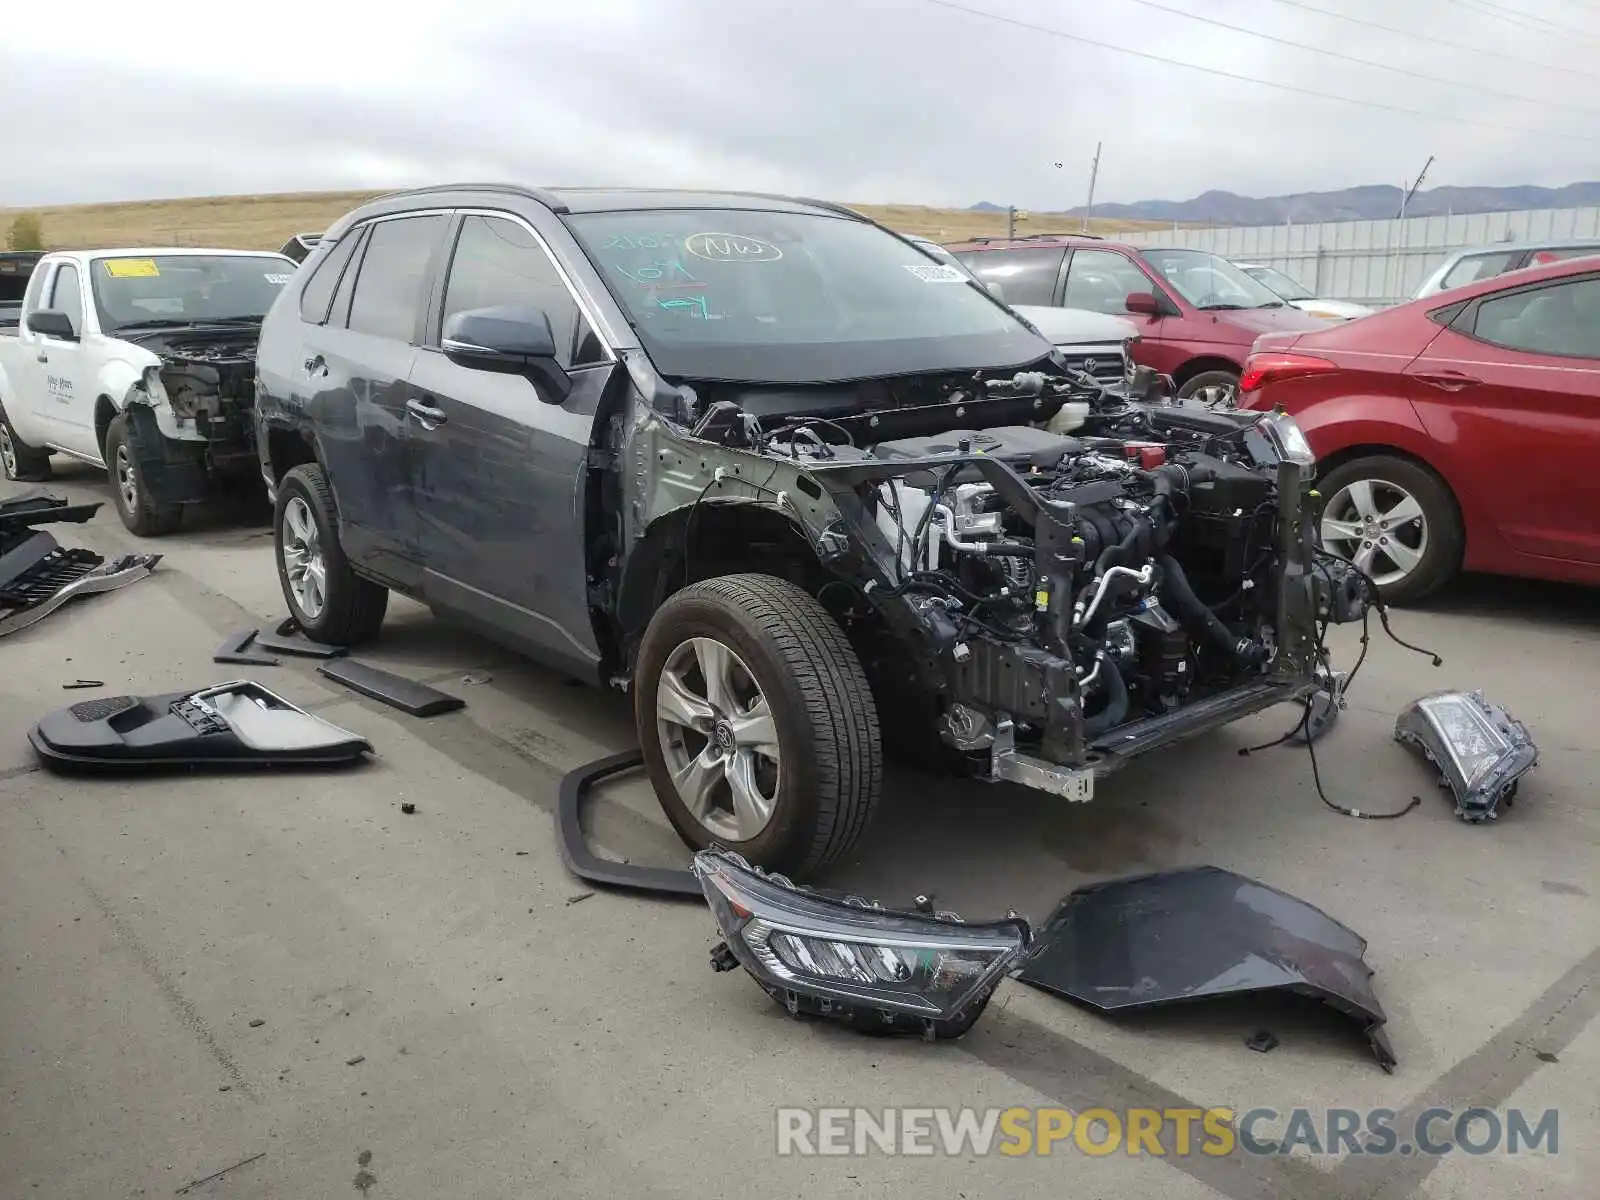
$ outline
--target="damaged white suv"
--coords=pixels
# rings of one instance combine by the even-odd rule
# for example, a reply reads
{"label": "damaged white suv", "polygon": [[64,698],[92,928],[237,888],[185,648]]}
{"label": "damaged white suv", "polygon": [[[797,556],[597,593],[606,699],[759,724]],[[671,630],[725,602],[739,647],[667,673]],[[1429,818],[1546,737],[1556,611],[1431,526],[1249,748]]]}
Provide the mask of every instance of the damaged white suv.
{"label": "damaged white suv", "polygon": [[0,336],[0,463],[8,480],[37,481],[49,478],[51,454],[60,453],[107,469],[115,486],[116,507],[125,525],[138,536],[159,536],[178,527],[184,507],[203,501],[230,478],[254,486],[253,408],[255,384],[255,349],[264,315],[297,268],[295,261],[276,253],[209,249],[128,249],[53,252],[41,258],[28,285],[17,330]]}

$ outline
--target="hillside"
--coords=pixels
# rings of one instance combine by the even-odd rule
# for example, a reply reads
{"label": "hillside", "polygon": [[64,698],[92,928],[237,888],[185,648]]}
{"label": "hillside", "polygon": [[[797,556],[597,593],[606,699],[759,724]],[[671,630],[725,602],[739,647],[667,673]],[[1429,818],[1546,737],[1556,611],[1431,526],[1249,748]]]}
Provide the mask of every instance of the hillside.
{"label": "hillside", "polygon": [[[53,248],[89,248],[134,245],[207,245],[246,249],[278,249],[294,233],[319,231],[348,210],[378,194],[374,191],[233,196],[0,210],[0,237],[18,212],[29,211],[39,216],[46,244]],[[1002,236],[1006,231],[1005,211],[986,212],[907,205],[878,206],[860,205],[859,210],[900,231],[949,242],[976,236]],[[1019,234],[1078,231],[1082,219],[1059,214],[1034,213],[1018,225]],[[1090,230],[1099,233],[1151,228],[1158,222],[1094,219]]]}
{"label": "hillside", "polygon": [[[1150,200],[1127,204],[1095,204],[1095,217],[1112,221],[1145,220],[1169,226],[1172,222],[1242,226],[1366,219],[1389,219],[1397,216],[1402,193],[1397,185],[1367,185],[1333,191],[1300,193],[1264,198],[1247,197],[1224,191],[1210,191],[1186,201]],[[1526,186],[1492,187],[1442,187],[1418,192],[1408,204],[1407,216],[1421,216],[1576,207],[1600,205],[1600,182],[1580,182],[1557,188]]]}

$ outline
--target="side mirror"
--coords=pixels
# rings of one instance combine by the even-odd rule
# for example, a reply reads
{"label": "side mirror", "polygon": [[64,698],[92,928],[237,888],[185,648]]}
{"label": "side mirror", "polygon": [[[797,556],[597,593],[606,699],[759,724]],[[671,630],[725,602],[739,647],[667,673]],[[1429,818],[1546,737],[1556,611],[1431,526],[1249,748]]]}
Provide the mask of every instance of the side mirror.
{"label": "side mirror", "polygon": [[999,282],[984,282],[985,288],[994,298],[1002,303],[1005,303],[1003,288]]}
{"label": "side mirror", "polygon": [[448,360],[470,369],[526,376],[539,386],[540,399],[560,404],[571,391],[571,378],[557,360],[555,341],[547,314],[538,308],[503,306],[468,310],[454,314],[444,325],[441,347]]}
{"label": "side mirror", "polygon": [[1162,315],[1162,307],[1154,292],[1134,292],[1127,295],[1124,302],[1126,311],[1132,314],[1147,316],[1153,318]]}
{"label": "side mirror", "polygon": [[58,310],[38,310],[29,314],[26,320],[27,328],[32,332],[40,335],[71,341],[78,341],[78,335],[68,314]]}

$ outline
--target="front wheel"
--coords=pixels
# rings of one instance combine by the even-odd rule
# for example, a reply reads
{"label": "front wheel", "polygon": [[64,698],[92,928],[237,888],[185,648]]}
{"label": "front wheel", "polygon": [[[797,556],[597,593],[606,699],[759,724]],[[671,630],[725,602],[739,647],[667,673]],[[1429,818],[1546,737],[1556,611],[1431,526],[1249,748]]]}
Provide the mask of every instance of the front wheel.
{"label": "front wheel", "polygon": [[790,582],[760,574],[737,574],[704,581],[673,594],[657,611],[643,637],[636,676],[636,725],[647,772],[666,814],[681,838],[694,850],[720,845],[767,869],[802,877],[838,858],[856,844],[877,805],[882,787],[882,758],[876,709],[864,672],[843,632],[817,600]]}
{"label": "front wheel", "polygon": [[1317,485],[1325,498],[1319,528],[1322,543],[1328,551],[1348,559],[1372,578],[1385,602],[1400,604],[1423,598],[1450,579],[1460,563],[1464,538],[1462,523],[1449,489],[1435,474],[1414,461],[1390,455],[1374,455],[1348,461],[1331,470]]}
{"label": "front wheel", "polygon": [[1225,370],[1213,370],[1200,373],[1186,381],[1178,393],[1179,399],[1193,399],[1209,408],[1218,409],[1233,409],[1237,404],[1239,374]]}
{"label": "front wheel", "polygon": [[128,438],[128,418],[126,413],[119,413],[111,421],[106,434],[104,453],[109,479],[113,485],[117,511],[126,528],[139,537],[157,537],[172,533],[181,525],[183,506],[159,502],[152,496],[143,471],[134,454]]}

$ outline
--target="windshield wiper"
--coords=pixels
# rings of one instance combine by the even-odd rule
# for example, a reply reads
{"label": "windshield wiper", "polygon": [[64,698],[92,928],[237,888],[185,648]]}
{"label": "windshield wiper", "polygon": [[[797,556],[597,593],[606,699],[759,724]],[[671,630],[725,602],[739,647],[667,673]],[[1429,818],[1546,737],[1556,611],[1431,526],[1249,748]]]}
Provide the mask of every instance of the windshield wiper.
{"label": "windshield wiper", "polygon": [[120,323],[114,327],[118,331],[186,327],[195,324],[192,319],[159,318],[147,319]]}
{"label": "windshield wiper", "polygon": [[1286,302],[1282,300],[1276,300],[1263,303],[1255,306],[1257,308],[1280,308],[1285,307]]}
{"label": "windshield wiper", "polygon": [[1226,310],[1233,311],[1244,309],[1247,306],[1236,303],[1224,303],[1199,304],[1195,307],[1203,311],[1222,311]]}

